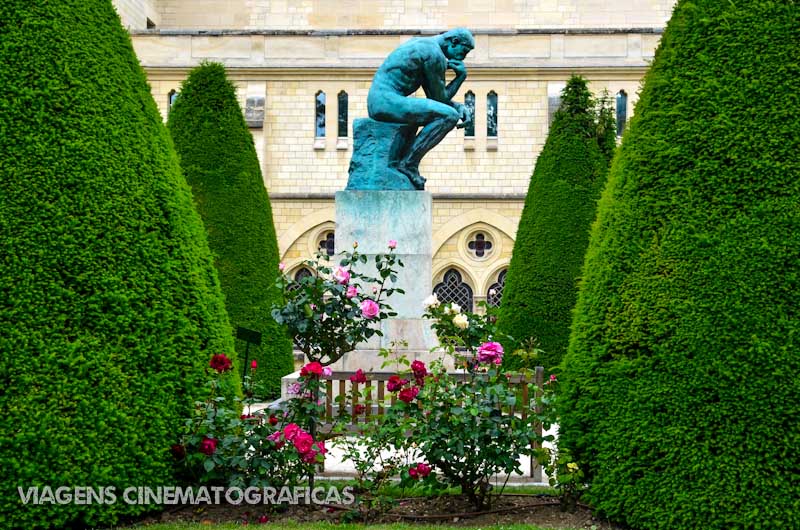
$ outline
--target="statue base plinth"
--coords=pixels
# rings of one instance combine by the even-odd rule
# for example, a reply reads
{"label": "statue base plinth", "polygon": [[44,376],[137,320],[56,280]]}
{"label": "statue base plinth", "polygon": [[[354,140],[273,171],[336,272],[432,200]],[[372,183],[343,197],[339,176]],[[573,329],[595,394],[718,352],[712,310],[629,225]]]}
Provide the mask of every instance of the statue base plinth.
{"label": "statue base plinth", "polygon": [[415,140],[418,127],[412,125],[381,122],[367,118],[354,119],[353,132],[353,151],[349,168],[349,177],[346,190],[363,190],[384,191],[388,190],[405,191],[414,191],[422,188],[423,184],[418,187],[414,185],[409,176],[398,169],[400,158]]}

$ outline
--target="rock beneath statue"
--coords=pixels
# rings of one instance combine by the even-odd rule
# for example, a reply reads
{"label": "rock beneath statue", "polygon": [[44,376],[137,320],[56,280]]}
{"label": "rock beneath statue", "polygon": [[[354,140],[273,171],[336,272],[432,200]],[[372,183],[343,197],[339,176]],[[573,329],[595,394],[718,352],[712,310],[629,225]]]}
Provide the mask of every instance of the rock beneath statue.
{"label": "rock beneath statue", "polygon": [[349,168],[349,177],[346,190],[419,190],[424,188],[424,180],[416,173],[410,177],[398,169],[399,160],[415,140],[417,127],[412,125],[382,122],[367,118],[353,120],[353,151]]}

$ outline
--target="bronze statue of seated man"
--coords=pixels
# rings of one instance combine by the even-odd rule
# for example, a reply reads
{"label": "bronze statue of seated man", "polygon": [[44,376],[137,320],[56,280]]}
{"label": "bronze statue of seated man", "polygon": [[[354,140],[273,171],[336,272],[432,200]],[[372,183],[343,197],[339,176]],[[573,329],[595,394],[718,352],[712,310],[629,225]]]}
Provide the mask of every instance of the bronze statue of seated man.
{"label": "bronze statue of seated man", "polygon": [[[451,101],[467,76],[464,58],[475,46],[474,38],[467,29],[458,28],[436,36],[412,39],[402,44],[389,55],[377,71],[370,89],[367,102],[369,117],[377,121],[404,124],[424,127],[398,155],[395,169],[406,175],[417,190],[424,189],[425,179],[419,175],[419,165],[424,155],[434,147],[455,127],[464,127],[472,118],[469,111],[463,104]],[[457,74],[449,84],[445,86],[445,72],[450,68]],[[424,90],[427,98],[408,97],[420,88]]]}

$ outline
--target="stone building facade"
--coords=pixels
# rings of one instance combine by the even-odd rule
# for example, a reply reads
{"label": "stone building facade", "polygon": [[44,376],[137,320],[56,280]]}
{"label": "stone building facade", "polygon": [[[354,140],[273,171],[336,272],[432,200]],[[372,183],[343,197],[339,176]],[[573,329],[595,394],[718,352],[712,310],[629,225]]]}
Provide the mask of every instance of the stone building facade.
{"label": "stone building facade", "polygon": [[642,77],[653,54],[675,0],[478,0],[114,0],[124,25],[129,28],[137,54],[148,75],[155,98],[165,118],[189,70],[205,59],[224,63],[235,86],[255,141],[272,207],[282,258],[291,274],[301,274],[302,262],[322,246],[331,248],[335,232],[334,193],[346,186],[353,119],[366,116],[366,98],[373,72],[399,43],[415,36],[429,36],[461,25],[470,28],[476,37],[476,49],[467,57],[468,77],[455,99],[474,101],[475,130],[455,130],[422,161],[421,173],[429,180],[425,188],[433,194],[433,283],[442,297],[450,297],[466,306],[482,301],[498,303],[532,169],[546,137],[559,92],[573,72],[585,76],[598,96],[606,89],[616,104],[620,124],[630,117]]}

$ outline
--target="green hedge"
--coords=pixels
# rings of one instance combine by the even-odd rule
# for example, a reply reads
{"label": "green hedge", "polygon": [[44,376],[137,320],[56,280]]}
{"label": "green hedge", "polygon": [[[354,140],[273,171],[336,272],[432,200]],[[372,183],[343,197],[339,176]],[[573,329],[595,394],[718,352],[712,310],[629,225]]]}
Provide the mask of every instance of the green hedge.
{"label": "green hedge", "polygon": [[612,167],[591,236],[563,379],[561,443],[573,449],[592,481],[587,498],[605,515],[639,529],[765,529],[800,528],[800,308],[800,28],[797,2],[696,0],[678,2],[645,81],[636,112]]}
{"label": "green hedge", "polygon": [[[512,337],[516,343],[524,343],[535,338],[544,354],[527,362],[515,356],[507,356],[505,365],[514,368],[539,364],[550,370],[558,365],[566,352],[573,309],[577,294],[577,284],[588,240],[589,227],[595,215],[596,201],[605,182],[610,157],[614,149],[614,127],[609,107],[599,105],[588,91],[586,79],[573,75],[562,92],[561,105],[555,115],[547,140],[536,162],[519,226],[504,291],[498,324],[500,331]],[[514,349],[509,342],[506,349]]]}
{"label": "green hedge", "polygon": [[[22,505],[17,489],[38,486],[114,486],[120,494],[126,486],[173,484],[170,448],[197,398],[204,396],[205,369],[213,352],[232,352],[233,345],[219,285],[202,227],[170,141],[126,32],[109,0],[66,0],[47,2],[8,0],[0,3],[0,224],[0,463],[0,528],[63,528],[70,525],[108,525],[123,515],[136,515],[147,508],[118,502],[112,505]],[[236,389],[239,380],[231,378],[229,392]]]}
{"label": "green hedge", "polygon": [[[242,326],[262,333],[262,346],[250,349],[249,358],[259,360],[255,380],[258,388],[270,398],[280,395],[280,378],[293,371],[292,343],[285,328],[278,325],[270,316],[272,303],[279,300],[280,292],[274,287],[278,271],[279,255],[269,198],[266,191],[251,134],[244,120],[233,86],[226,78],[224,67],[217,63],[207,63],[193,70],[182,86],[181,91],[169,114],[168,127],[174,140],[184,174],[193,191],[196,204],[208,231],[209,243],[216,257],[216,263],[232,327]],[[243,358],[246,344],[237,340],[238,357]]]}

